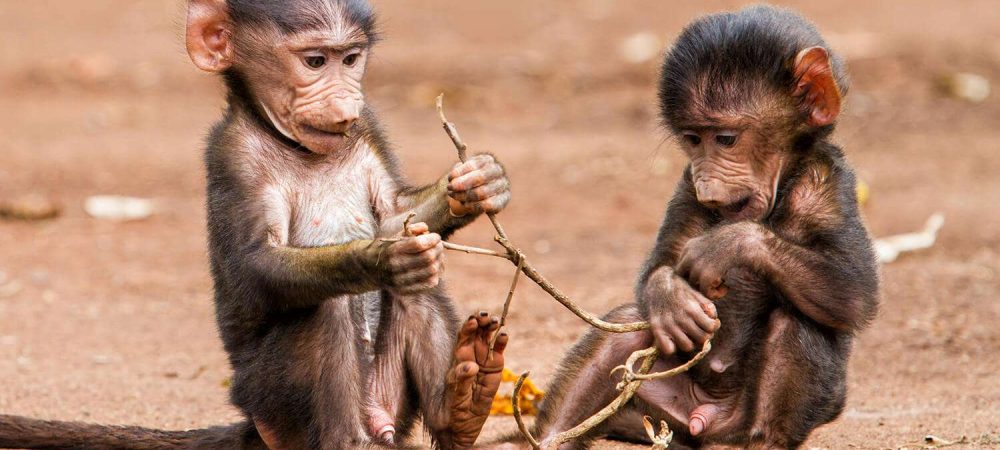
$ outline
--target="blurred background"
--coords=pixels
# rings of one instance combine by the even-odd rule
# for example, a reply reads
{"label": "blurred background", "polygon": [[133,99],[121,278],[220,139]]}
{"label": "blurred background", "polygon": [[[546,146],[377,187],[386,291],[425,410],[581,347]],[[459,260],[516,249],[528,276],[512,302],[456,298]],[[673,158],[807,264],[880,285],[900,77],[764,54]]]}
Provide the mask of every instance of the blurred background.
{"label": "blurred background", "polygon": [[[178,0],[0,0],[0,391],[0,412],[53,418],[189,429],[238,419],[224,387],[230,372],[215,328],[205,241],[202,139],[224,107],[220,82],[192,67],[183,45],[184,3]],[[500,217],[511,236],[554,283],[591,311],[602,312],[631,299],[632,283],[652,241],[685,159],[658,124],[654,94],[660,55],[686,23],[701,14],[739,7],[737,2],[587,1],[375,1],[386,40],[376,50],[366,82],[368,100],[380,113],[411,180],[428,183],[449,169],[456,156],[433,111],[433,97],[445,91],[448,113],[474,151],[492,151],[506,164],[514,185],[514,202]],[[815,432],[808,447],[888,448],[919,440],[926,434],[1000,442],[1000,302],[1000,94],[989,89],[1000,82],[1000,9],[995,1],[781,2],[813,19],[834,49],[845,57],[854,80],[836,138],[871,191],[863,214],[874,236],[919,230],[929,215],[940,210],[947,219],[936,246],[883,266],[883,303],[879,319],[860,336],[851,366],[849,407],[840,420]],[[552,378],[558,358],[587,327],[530,283],[522,283],[509,316],[508,366],[517,372],[529,370],[543,387]],[[489,258],[449,254],[450,289],[464,311],[501,308],[511,268]],[[141,220],[100,219],[123,212],[93,204],[98,195],[122,195],[146,199],[128,210]],[[455,242],[490,246],[493,232],[484,220],[454,237]],[[488,434],[512,430],[511,419],[491,420]],[[53,216],[46,220],[19,220],[15,216]]]}

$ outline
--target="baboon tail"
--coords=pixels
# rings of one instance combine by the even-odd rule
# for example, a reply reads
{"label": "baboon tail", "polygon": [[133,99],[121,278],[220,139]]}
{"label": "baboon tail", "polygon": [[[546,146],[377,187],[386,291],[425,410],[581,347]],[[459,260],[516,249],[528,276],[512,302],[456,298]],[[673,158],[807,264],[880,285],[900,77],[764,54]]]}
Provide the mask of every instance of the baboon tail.
{"label": "baboon tail", "polygon": [[18,416],[0,415],[0,448],[8,449],[98,450],[169,450],[176,449],[211,450],[266,449],[255,428],[248,422],[210,428],[184,431],[169,431],[130,426],[112,426],[71,422],[39,420]]}

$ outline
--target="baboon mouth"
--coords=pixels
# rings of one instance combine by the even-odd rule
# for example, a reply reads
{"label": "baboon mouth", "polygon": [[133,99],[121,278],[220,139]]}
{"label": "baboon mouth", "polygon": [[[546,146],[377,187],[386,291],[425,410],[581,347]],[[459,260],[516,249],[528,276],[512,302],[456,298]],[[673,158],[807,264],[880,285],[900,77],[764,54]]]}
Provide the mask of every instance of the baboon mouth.
{"label": "baboon mouth", "polygon": [[321,129],[305,124],[300,125],[297,139],[304,147],[315,153],[324,154],[340,151],[347,144],[349,135],[344,132],[325,131]]}
{"label": "baboon mouth", "polygon": [[751,200],[751,196],[748,196],[738,201],[720,208],[720,212],[722,212],[724,216],[731,217],[738,216],[746,210],[750,204]]}
{"label": "baboon mouth", "polygon": [[347,135],[346,131],[331,131],[325,130],[309,125],[303,125],[303,130],[307,134],[322,136],[341,137],[346,137]]}

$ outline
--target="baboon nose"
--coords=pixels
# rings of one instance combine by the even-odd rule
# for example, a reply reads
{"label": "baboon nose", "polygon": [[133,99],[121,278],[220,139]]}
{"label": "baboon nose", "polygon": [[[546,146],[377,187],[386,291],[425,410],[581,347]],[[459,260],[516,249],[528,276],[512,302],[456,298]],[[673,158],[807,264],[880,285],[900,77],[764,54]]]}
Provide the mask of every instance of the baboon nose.
{"label": "baboon nose", "polygon": [[336,128],[341,131],[339,132],[346,132],[351,126],[354,123],[355,119],[348,119],[336,123]]}
{"label": "baboon nose", "polygon": [[698,202],[709,208],[717,209],[728,205],[728,197],[720,182],[713,180],[707,181],[698,181],[695,186],[696,196]]}
{"label": "baboon nose", "polygon": [[326,131],[337,133],[346,133],[357,119],[357,115],[342,115],[338,117],[331,117]]}
{"label": "baboon nose", "polygon": [[697,201],[707,207],[716,209],[726,205],[721,194],[715,190],[706,188],[704,189],[697,189],[696,193]]}
{"label": "baboon nose", "polygon": [[347,131],[359,117],[360,111],[360,107],[356,101],[352,99],[331,99],[325,119],[326,125],[326,131],[330,132],[343,133]]}

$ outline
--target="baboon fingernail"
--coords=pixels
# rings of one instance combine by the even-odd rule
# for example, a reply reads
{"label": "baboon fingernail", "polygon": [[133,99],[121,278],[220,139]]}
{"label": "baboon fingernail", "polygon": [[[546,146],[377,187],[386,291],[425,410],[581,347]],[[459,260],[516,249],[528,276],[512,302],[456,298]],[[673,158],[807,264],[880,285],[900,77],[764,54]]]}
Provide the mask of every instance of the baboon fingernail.
{"label": "baboon fingernail", "polygon": [[488,316],[488,312],[486,311],[482,311],[478,314],[482,317],[484,317]]}

